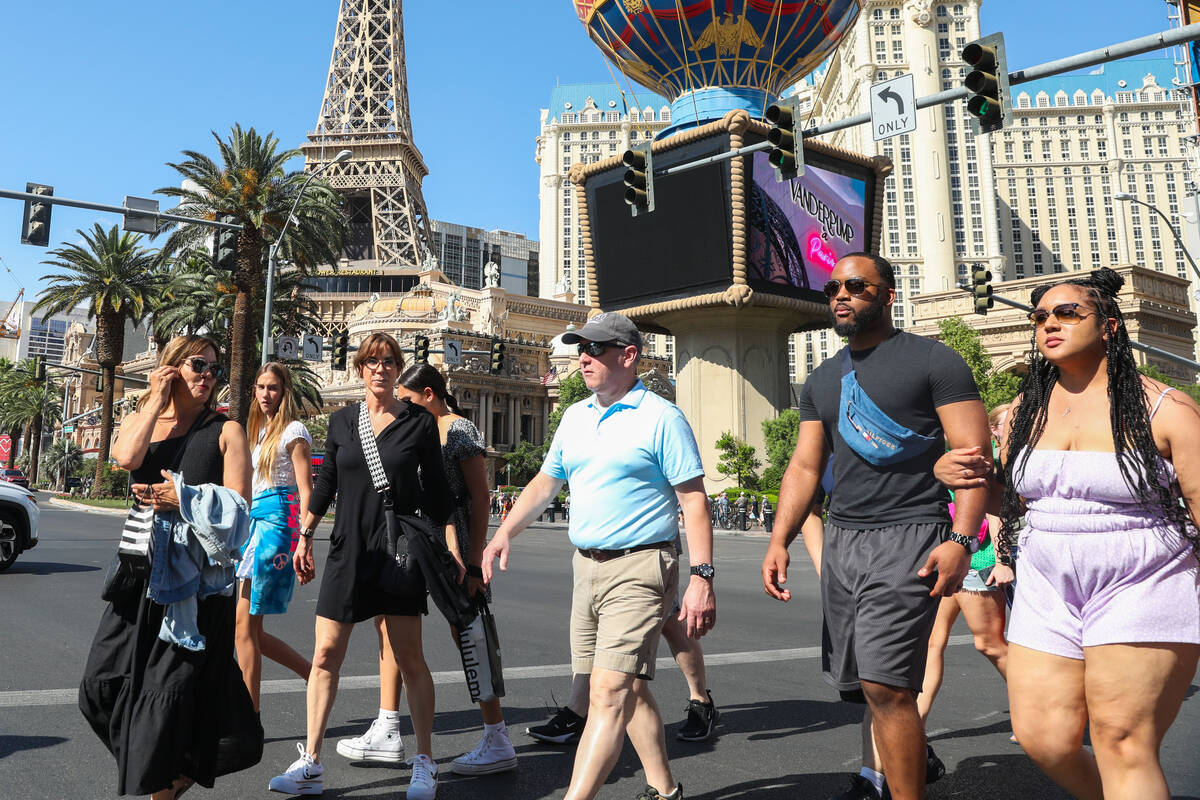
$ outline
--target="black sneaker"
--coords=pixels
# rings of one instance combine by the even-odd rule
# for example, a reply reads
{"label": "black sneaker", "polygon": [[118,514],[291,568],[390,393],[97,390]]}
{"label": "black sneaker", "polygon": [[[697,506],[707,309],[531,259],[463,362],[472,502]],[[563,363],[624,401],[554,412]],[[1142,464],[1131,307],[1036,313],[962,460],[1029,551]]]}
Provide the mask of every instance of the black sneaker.
{"label": "black sneaker", "polygon": [[842,793],[829,800],[881,800],[881,796],[870,780],[860,774],[850,776],[850,786]]}
{"label": "black sneaker", "polygon": [[668,795],[663,795],[656,789],[649,784],[634,800],[683,800],[683,795],[682,784],[677,783],[675,791]]}
{"label": "black sneaker", "polygon": [[586,718],[578,715],[567,707],[563,707],[545,724],[530,727],[526,729],[526,733],[533,738],[545,742],[559,744],[574,744],[578,742],[586,723]]}
{"label": "black sneaker", "polygon": [[707,703],[695,700],[690,700],[685,711],[686,717],[685,721],[677,733],[677,739],[684,741],[704,741],[711,737],[720,716],[711,697],[711,691],[705,691],[709,699]]}
{"label": "black sneaker", "polygon": [[944,777],[946,770],[945,766],[941,759],[935,754],[931,746],[927,745],[926,785],[932,784]]}

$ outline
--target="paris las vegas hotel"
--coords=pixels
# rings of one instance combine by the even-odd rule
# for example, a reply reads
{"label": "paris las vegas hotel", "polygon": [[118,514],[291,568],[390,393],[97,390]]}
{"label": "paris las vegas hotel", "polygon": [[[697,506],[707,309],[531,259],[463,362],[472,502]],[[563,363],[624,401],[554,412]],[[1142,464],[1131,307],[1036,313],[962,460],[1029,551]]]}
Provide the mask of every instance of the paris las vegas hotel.
{"label": "paris las vegas hotel", "polygon": [[[1173,88],[1187,77],[1172,57],[1117,61],[1080,73],[1013,86],[1013,125],[989,136],[975,137],[961,101],[923,110],[918,131],[875,143],[866,125],[830,134],[825,140],[863,154],[890,156],[896,168],[886,182],[881,251],[897,268],[896,325],[922,333],[936,333],[936,318],[965,315],[981,329],[998,367],[1013,367],[1021,361],[1030,339],[1019,312],[998,308],[986,317],[969,318],[970,296],[953,288],[977,264],[988,268],[999,281],[1018,281],[1000,290],[1023,300],[1042,274],[1112,265],[1126,276],[1132,334],[1145,342],[1194,358],[1193,274],[1170,229],[1152,209],[1113,198],[1124,191],[1158,208],[1181,229],[1198,223],[1187,187],[1192,180],[1186,139],[1197,131],[1190,109]],[[912,72],[918,97],[960,86],[967,70],[959,55],[965,44],[981,36],[980,3],[876,2],[865,1],[858,21],[830,60],[796,89],[805,118],[819,124],[868,111],[867,89],[874,82]],[[632,102],[611,83],[561,86],[552,90],[549,108],[542,109],[536,155],[540,168],[540,294],[548,297],[560,282],[573,286],[577,302],[587,302],[575,195],[565,178],[571,164],[608,158],[670,124],[668,101],[642,88]],[[793,335],[789,344],[789,370],[795,383],[842,345],[831,329]],[[657,351],[670,356],[670,337],[658,337]],[[1159,364],[1172,375],[1180,371],[1171,364]]]}

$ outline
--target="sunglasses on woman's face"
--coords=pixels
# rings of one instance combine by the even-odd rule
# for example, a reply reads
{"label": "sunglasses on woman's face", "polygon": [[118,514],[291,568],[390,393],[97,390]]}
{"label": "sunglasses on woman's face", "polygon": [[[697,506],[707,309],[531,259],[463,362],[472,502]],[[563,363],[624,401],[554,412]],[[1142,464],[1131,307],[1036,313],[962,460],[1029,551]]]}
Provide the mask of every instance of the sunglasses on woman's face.
{"label": "sunglasses on woman's face", "polygon": [[186,362],[192,371],[198,375],[202,375],[206,372],[212,375],[215,380],[220,381],[224,379],[225,371],[223,366],[219,363],[214,361],[210,362],[200,357],[189,358]]}
{"label": "sunglasses on woman's face", "polygon": [[624,347],[619,342],[582,342],[578,344],[578,353],[581,355],[586,354],[594,358],[601,356],[609,347]]}
{"label": "sunglasses on woman's face", "polygon": [[390,369],[396,367],[396,360],[391,357],[378,358],[374,356],[370,356],[363,359],[363,365],[371,369],[375,369],[381,366],[386,369]]}
{"label": "sunglasses on woman's face", "polygon": [[825,283],[823,290],[824,295],[829,299],[836,297],[843,284],[850,295],[857,296],[863,294],[868,286],[878,286],[879,284],[869,282],[862,278],[858,277],[851,277],[843,281],[832,279]]}
{"label": "sunglasses on woman's face", "polygon": [[1054,316],[1058,323],[1062,325],[1077,325],[1085,318],[1099,312],[1083,313],[1079,310],[1086,307],[1078,303],[1064,303],[1055,306],[1050,310],[1038,308],[1028,314],[1031,324],[1036,328],[1043,326],[1050,316]]}

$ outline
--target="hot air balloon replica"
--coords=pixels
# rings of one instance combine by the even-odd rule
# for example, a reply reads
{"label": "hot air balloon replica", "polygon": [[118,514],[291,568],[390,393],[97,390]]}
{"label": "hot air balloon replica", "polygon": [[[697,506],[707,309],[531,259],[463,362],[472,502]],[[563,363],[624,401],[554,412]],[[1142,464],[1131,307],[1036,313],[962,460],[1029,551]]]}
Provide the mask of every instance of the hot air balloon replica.
{"label": "hot air balloon replica", "polygon": [[[580,204],[581,233],[591,301],[596,311],[622,311],[645,329],[675,336],[677,401],[694,428],[709,479],[718,482],[716,440],[726,431],[764,451],[761,423],[790,406],[787,337],[794,332],[827,327],[831,322],[821,289],[839,257],[854,251],[877,251],[884,178],[892,166],[885,158],[873,159],[816,142],[804,143],[804,172],[792,180],[781,180],[763,150],[730,158],[729,153],[764,141],[771,127],[762,120],[766,109],[828,58],[856,20],[860,8],[857,0],[572,0],[588,35],[627,83],[630,107],[637,109],[637,83],[671,100],[671,123],[651,145],[654,208],[634,215],[626,201],[625,166],[620,158],[573,166],[569,174]],[[699,161],[705,165],[683,171],[674,168]]]}

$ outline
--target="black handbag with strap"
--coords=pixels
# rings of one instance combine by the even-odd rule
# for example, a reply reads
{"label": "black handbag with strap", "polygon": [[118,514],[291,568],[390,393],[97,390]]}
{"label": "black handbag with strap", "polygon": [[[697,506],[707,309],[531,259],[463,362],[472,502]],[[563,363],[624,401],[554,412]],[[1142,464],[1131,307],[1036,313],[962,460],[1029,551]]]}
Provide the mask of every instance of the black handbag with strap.
{"label": "black handbag with strap", "polygon": [[460,629],[467,627],[474,621],[477,611],[474,604],[458,583],[458,566],[445,544],[433,535],[429,521],[419,514],[400,514],[395,510],[389,481],[383,468],[366,404],[360,405],[358,430],[361,445],[374,487],[383,499],[385,521],[372,535],[371,548],[383,552],[376,579],[378,589],[391,594],[425,593],[427,588],[434,603],[452,625]]}

